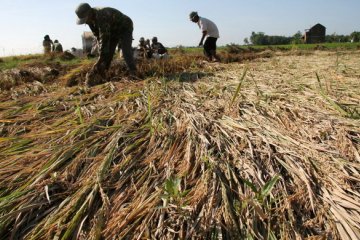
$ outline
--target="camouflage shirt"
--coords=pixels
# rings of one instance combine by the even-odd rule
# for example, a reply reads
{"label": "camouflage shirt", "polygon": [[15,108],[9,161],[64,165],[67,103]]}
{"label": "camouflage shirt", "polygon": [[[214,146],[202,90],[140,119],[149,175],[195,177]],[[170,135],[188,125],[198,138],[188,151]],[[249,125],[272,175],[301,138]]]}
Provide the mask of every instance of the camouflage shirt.
{"label": "camouflage shirt", "polygon": [[95,12],[95,21],[89,24],[89,26],[98,41],[101,55],[105,54],[106,56],[109,48],[110,41],[112,40],[119,39],[122,33],[133,33],[133,23],[130,18],[114,8],[107,7],[105,8],[94,8]]}

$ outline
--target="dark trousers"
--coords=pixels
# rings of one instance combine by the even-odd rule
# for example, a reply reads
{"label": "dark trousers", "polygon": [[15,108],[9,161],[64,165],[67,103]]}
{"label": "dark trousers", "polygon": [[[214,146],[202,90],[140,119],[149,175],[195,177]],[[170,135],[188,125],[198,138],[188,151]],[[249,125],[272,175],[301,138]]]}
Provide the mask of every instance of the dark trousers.
{"label": "dark trousers", "polygon": [[204,52],[205,56],[212,60],[213,57],[216,58],[216,46],[217,38],[211,37],[207,37],[204,44]]}
{"label": "dark trousers", "polygon": [[109,43],[102,43],[107,45],[106,49],[103,49],[97,62],[94,67],[100,72],[98,73],[105,73],[105,71],[109,69],[117,46],[122,49],[123,56],[129,70],[132,71],[136,71],[136,67],[133,55],[132,44],[133,39],[132,32],[128,31],[130,32],[124,32],[119,36],[112,36],[112,37],[109,41]]}
{"label": "dark trousers", "polygon": [[136,67],[134,59],[132,45],[133,38],[132,31],[131,33],[127,33],[123,34],[120,38],[120,40],[118,43],[119,48],[121,48],[124,59],[129,69],[129,70],[134,71],[136,70]]}

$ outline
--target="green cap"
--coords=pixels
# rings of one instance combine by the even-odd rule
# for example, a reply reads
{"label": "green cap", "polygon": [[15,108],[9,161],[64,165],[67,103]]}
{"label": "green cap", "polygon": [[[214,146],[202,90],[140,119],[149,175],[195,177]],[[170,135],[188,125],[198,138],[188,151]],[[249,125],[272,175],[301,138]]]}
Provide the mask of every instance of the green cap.
{"label": "green cap", "polygon": [[80,25],[86,23],[88,16],[92,8],[91,7],[88,3],[81,3],[77,8],[75,12],[79,18],[77,21],[77,24]]}

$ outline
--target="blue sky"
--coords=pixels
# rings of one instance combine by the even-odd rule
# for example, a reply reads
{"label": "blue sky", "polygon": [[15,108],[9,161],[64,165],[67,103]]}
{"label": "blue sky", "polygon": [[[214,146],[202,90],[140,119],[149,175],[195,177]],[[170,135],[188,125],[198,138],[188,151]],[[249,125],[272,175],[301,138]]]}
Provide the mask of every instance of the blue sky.
{"label": "blue sky", "polygon": [[[210,19],[218,25],[221,37],[217,45],[225,45],[229,43],[237,43],[242,44],[245,37],[249,37],[252,31],[259,32],[264,32],[269,35],[291,36],[298,31],[303,31],[320,22],[327,28],[327,34],[349,34],[354,31],[360,31],[359,16],[360,0],[305,0],[301,1],[289,0],[207,0],[200,1],[180,0],[155,0],[151,1],[137,0],[107,0],[97,1],[87,1],[92,6],[108,6],[116,8],[133,19],[134,25],[134,47],[138,42],[139,37],[151,38],[155,35],[166,46],[172,47],[177,45],[192,46],[197,45],[201,37],[201,33],[195,24],[189,21],[189,13],[193,10],[198,11],[199,15]],[[64,49],[69,49],[73,47],[81,47],[81,35],[83,31],[89,31],[88,25],[76,25],[75,9],[81,1],[67,0],[58,1],[40,0],[0,0],[0,55],[12,55],[42,52],[42,40],[44,35],[49,34],[52,40],[58,39],[63,45]]]}

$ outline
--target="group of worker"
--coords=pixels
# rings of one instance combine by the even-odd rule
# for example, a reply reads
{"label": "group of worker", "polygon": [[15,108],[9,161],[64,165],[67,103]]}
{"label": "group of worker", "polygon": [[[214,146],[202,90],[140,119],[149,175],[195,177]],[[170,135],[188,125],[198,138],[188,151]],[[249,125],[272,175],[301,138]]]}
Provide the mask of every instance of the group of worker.
{"label": "group of worker", "polygon": [[57,40],[52,41],[49,36],[50,35],[45,35],[44,38],[43,42],[44,52],[46,54],[48,54],[52,52],[55,53],[61,53],[63,52],[63,48],[60,42]]}
{"label": "group of worker", "polygon": [[150,45],[150,41],[149,39],[145,40],[145,38],[141,36],[137,49],[137,54],[135,54],[136,57],[146,59],[154,58],[157,59],[164,59],[168,57],[168,52],[167,50],[162,43],[158,42],[157,36],[152,38],[152,42]]}
{"label": "group of worker", "polygon": [[[116,9],[108,7],[102,8],[93,8],[87,3],[81,3],[74,12],[78,15],[77,25],[87,24],[93,33],[97,41],[99,55],[98,59],[86,76],[86,85],[91,86],[103,83],[106,78],[106,73],[110,66],[117,47],[121,49],[122,55],[128,67],[129,75],[136,76],[136,66],[132,47],[133,35],[133,23],[130,17],[127,16]],[[189,16],[191,21],[197,24],[201,30],[202,34],[199,46],[203,46],[205,55],[209,61],[221,61],[216,53],[216,43],[219,36],[217,25],[208,19],[199,16],[197,12],[191,12]],[[143,57],[148,58],[154,57],[158,59],[167,54],[166,48],[154,37],[151,44],[142,37],[139,42],[138,50]],[[56,39],[53,44],[48,35],[44,38],[44,46],[45,52],[50,52],[51,46],[52,45],[53,52],[59,43]]]}

